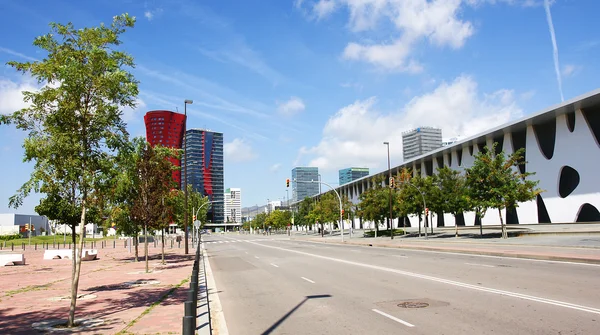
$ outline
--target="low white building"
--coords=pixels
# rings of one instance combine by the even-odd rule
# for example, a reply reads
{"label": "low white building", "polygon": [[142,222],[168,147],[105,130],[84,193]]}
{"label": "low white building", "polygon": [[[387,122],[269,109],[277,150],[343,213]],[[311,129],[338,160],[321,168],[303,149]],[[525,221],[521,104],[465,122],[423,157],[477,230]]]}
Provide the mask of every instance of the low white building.
{"label": "low white building", "polygon": [[32,236],[41,235],[49,230],[49,221],[47,217],[38,215],[8,213],[7,213],[2,213],[0,216],[0,235],[10,235],[20,233],[26,233],[26,224],[31,224],[34,228],[32,231]]}

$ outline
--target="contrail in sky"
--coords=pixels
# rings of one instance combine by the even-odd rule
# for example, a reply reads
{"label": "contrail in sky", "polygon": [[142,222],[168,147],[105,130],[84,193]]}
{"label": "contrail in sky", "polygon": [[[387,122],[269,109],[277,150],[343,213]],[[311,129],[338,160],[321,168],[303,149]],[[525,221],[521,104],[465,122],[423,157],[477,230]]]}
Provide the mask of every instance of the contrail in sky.
{"label": "contrail in sky", "polygon": [[557,46],[554,28],[551,14],[550,9],[550,0],[544,0],[544,4],[545,10],[553,47],[554,64],[560,93],[561,99],[564,103],[564,99],[562,87],[562,81],[560,71],[558,52],[558,48]]}

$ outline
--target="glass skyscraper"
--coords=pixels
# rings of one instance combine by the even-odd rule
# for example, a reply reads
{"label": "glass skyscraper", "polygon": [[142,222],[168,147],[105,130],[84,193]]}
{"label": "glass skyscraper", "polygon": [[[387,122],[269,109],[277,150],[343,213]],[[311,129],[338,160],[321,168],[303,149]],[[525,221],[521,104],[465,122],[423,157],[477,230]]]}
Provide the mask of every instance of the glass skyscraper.
{"label": "glass skyscraper", "polygon": [[[184,114],[181,114],[170,111],[162,110],[148,111],[144,117],[144,121],[146,126],[146,140],[153,146],[159,144],[165,147],[181,149],[182,147],[185,118]],[[172,175],[179,188],[181,183],[181,171],[178,169],[172,172]],[[179,159],[172,158],[168,158],[175,166],[180,167],[181,163]]]}
{"label": "glass skyscraper", "polygon": [[[208,223],[221,224],[225,222],[224,203],[224,168],[223,145],[223,133],[214,132],[209,130],[199,129],[190,129],[186,131],[187,151],[187,155],[184,159],[183,165],[187,170],[187,183],[192,186],[193,190],[200,193],[204,196],[208,196],[210,201],[217,201],[209,208],[208,215]],[[186,172],[182,171],[182,175]]]}
{"label": "glass skyscraper", "polygon": [[353,181],[369,175],[369,169],[367,168],[360,168],[354,167],[352,168],[348,168],[340,170],[339,171],[339,184],[340,186]]}
{"label": "glass skyscraper", "polygon": [[[319,194],[319,175],[317,167],[297,167],[292,170],[292,189],[293,197],[292,197],[294,201],[300,201],[307,197],[310,197]],[[311,181],[316,181],[313,183],[309,182]]]}

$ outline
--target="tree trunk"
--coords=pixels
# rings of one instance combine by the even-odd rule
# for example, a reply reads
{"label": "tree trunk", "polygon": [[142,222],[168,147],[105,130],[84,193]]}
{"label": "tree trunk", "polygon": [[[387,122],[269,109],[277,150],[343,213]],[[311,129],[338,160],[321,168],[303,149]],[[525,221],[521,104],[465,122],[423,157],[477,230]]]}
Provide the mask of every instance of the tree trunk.
{"label": "tree trunk", "polygon": [[161,249],[162,259],[161,257],[162,263],[160,264],[165,264],[165,254],[164,250],[165,242],[165,230],[163,227],[162,232],[162,239],[161,237],[162,243]]}
{"label": "tree trunk", "polygon": [[147,274],[149,272],[148,259],[148,240],[147,229],[147,225],[145,222],[144,227],[145,244],[144,249],[145,247],[145,268]]}
{"label": "tree trunk", "polygon": [[[75,312],[78,293],[78,287],[81,268],[82,254],[84,242],[85,225],[86,215],[86,206],[85,199],[82,202],[82,209],[81,220],[79,225],[80,229],[80,237],[78,253],[75,252],[76,244],[73,246],[76,256],[74,260],[75,262],[75,274],[72,281],[71,288],[71,299],[69,313],[68,323],[68,327],[72,327],[75,326]],[[84,199],[87,197],[84,193],[83,198]]]}
{"label": "tree trunk", "polygon": [[458,224],[456,220],[456,214],[454,214],[455,228],[455,237],[459,237],[458,230]]}
{"label": "tree trunk", "polygon": [[136,262],[140,261],[138,259],[139,254],[138,245],[139,243],[137,231],[134,237],[133,236],[132,241],[135,247],[135,262]]}
{"label": "tree trunk", "polygon": [[502,238],[505,239],[507,238],[507,234],[503,219],[502,215],[501,210],[502,209],[498,208],[498,211],[501,224],[502,234]]}

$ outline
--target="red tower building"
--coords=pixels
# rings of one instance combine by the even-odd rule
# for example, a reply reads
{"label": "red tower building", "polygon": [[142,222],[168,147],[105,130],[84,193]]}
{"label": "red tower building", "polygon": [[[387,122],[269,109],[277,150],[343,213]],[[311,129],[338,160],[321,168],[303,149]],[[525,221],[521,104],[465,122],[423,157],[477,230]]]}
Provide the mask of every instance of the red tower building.
{"label": "red tower building", "polygon": [[[182,114],[170,111],[162,110],[148,111],[144,117],[146,129],[146,140],[153,146],[159,144],[163,146],[180,149],[182,148],[184,132],[185,116]],[[179,188],[181,188],[181,170],[176,170],[172,172],[173,178],[178,184]],[[181,160],[171,158],[169,159],[175,166],[181,166]]]}

